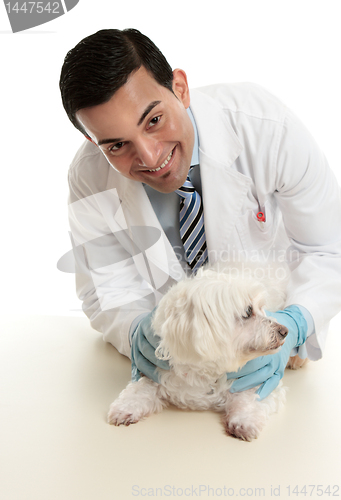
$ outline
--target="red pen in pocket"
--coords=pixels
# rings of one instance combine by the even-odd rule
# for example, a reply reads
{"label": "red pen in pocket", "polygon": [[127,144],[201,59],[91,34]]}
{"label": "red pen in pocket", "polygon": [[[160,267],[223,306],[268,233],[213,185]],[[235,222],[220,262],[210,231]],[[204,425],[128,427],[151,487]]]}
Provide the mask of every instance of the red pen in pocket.
{"label": "red pen in pocket", "polygon": [[265,220],[265,213],[261,211],[259,212],[258,212],[256,216],[258,221],[263,222],[265,222],[266,218]]}

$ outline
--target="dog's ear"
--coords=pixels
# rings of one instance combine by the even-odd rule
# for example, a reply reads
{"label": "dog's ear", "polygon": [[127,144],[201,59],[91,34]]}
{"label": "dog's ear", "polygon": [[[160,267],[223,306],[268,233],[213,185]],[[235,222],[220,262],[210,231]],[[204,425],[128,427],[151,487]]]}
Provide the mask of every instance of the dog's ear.
{"label": "dog's ear", "polygon": [[155,353],[159,358],[173,360],[174,364],[203,364],[214,362],[222,357],[226,351],[226,344],[229,339],[227,328],[227,317],[223,313],[221,301],[216,295],[213,288],[208,292],[206,287],[198,281],[198,287],[194,281],[186,280],[173,287],[161,301],[156,311],[153,324],[156,333],[162,339]]}

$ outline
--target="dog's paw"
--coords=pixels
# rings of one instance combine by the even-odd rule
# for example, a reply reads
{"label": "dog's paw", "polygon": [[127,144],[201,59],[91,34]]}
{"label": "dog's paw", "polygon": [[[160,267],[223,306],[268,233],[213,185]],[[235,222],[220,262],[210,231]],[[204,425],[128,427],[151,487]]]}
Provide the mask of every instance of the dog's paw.
{"label": "dog's paw", "polygon": [[123,425],[128,426],[137,423],[139,420],[139,418],[131,412],[128,411],[121,408],[116,404],[112,403],[109,409],[107,419],[108,423],[116,426]]}
{"label": "dog's paw", "polygon": [[256,425],[249,423],[235,422],[231,422],[225,421],[224,425],[227,435],[246,441],[251,441],[258,438],[260,430]]}

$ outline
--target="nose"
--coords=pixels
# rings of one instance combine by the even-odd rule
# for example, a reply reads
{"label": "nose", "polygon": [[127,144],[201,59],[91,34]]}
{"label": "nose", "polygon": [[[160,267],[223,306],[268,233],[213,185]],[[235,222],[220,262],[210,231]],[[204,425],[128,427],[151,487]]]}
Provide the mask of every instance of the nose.
{"label": "nose", "polygon": [[136,158],[139,165],[145,166],[151,169],[157,168],[159,163],[162,152],[162,147],[160,143],[156,140],[150,137],[142,137],[136,144]]}
{"label": "nose", "polygon": [[277,328],[277,332],[281,337],[285,338],[287,336],[288,332],[288,328],[283,325],[279,324],[278,324]]}

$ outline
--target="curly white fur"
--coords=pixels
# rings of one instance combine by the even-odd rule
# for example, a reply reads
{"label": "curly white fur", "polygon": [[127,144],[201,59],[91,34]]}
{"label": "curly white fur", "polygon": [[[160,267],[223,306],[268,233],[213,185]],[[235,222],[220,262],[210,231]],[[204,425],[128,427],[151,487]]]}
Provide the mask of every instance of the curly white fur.
{"label": "curly white fur", "polygon": [[146,416],[161,411],[169,402],[181,408],[197,410],[211,409],[222,413],[224,426],[228,434],[248,441],[257,438],[270,414],[276,412],[285,401],[285,390],[281,385],[261,402],[254,389],[233,394],[229,392],[233,380],[226,380],[226,372],[235,372],[255,357],[277,352],[283,343],[287,332],[286,328],[265,315],[264,310],[275,311],[283,307],[288,276],[287,267],[271,264],[263,265],[244,262],[230,266],[220,263],[200,269],[196,276],[185,279],[172,287],[160,302],[153,319],[153,328],[161,340],[156,351],[157,358],[169,360],[170,371],[159,370],[160,384],[156,383],[146,377],[128,385],[110,407],[108,418],[109,423],[116,425],[135,423]]}

